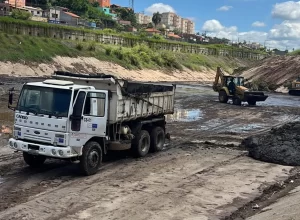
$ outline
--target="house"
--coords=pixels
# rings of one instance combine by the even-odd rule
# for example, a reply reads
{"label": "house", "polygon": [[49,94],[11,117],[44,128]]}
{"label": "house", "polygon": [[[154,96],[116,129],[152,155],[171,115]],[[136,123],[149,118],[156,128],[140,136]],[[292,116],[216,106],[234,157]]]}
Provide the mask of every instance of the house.
{"label": "house", "polygon": [[44,17],[44,13],[43,9],[39,8],[36,8],[28,6],[24,6],[23,8],[28,12],[32,14],[32,16],[39,17]]}
{"label": "house", "polygon": [[24,8],[26,5],[26,0],[8,0],[9,5],[13,6],[11,7],[15,7]]}
{"label": "house", "polygon": [[127,26],[126,25],[130,26],[131,25],[131,21],[120,20],[117,22],[121,25]]}
{"label": "house", "polygon": [[116,19],[117,15],[117,14],[112,13],[110,8],[106,7],[98,7],[97,9],[104,12],[105,14],[110,16],[114,19]]}
{"label": "house", "polygon": [[50,24],[51,23],[58,23],[72,25],[78,25],[79,19],[81,17],[69,11],[69,9],[63,7],[59,7],[58,6],[50,8],[48,14]]}
{"label": "house", "polygon": [[0,16],[9,16],[10,14],[10,5],[7,3],[0,3]]}
{"label": "house", "polygon": [[159,34],[162,32],[154,28],[149,28],[144,31],[149,35]]}
{"label": "house", "polygon": [[178,40],[182,39],[181,38],[180,36],[173,33],[173,32],[169,32],[171,33],[167,34],[167,37],[171,39]]}

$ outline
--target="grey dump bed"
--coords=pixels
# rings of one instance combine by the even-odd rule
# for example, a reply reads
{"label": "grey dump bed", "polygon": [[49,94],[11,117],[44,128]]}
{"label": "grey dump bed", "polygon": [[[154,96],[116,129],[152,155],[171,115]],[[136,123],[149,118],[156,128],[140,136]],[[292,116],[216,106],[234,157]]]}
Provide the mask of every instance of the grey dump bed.
{"label": "grey dump bed", "polygon": [[56,79],[72,81],[74,84],[92,86],[97,90],[107,90],[111,92],[109,103],[109,123],[113,123],[151,117],[168,114],[173,114],[174,110],[174,104],[175,86],[157,85],[145,83],[128,82],[128,81],[120,79],[110,75],[100,74],[87,75],[83,74],[76,74],[58,71],[51,76]]}

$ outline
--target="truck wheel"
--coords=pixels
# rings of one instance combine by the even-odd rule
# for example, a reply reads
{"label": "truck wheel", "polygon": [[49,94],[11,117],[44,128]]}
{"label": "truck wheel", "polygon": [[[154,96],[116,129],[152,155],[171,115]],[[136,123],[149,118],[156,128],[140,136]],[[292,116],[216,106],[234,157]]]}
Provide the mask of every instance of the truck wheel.
{"label": "truck wheel", "polygon": [[240,99],[236,97],[237,98],[233,98],[233,104],[235,105],[239,105],[240,107],[241,103],[241,100]]}
{"label": "truck wheel", "polygon": [[23,152],[23,157],[25,162],[31,167],[37,168],[44,164],[44,163],[46,159],[46,157],[38,155],[31,155],[26,152]]}
{"label": "truck wheel", "polygon": [[251,100],[253,101],[248,101],[248,104],[254,106],[256,105],[256,101]]}
{"label": "truck wheel", "polygon": [[156,127],[152,130],[151,135],[151,149],[154,153],[155,152],[163,150],[163,149],[165,142],[165,133],[163,128],[161,127]]}
{"label": "truck wheel", "polygon": [[80,169],[83,174],[87,176],[92,175],[96,173],[100,167],[102,162],[102,149],[99,143],[92,141],[86,144],[83,149],[82,155],[80,158]]}
{"label": "truck wheel", "polygon": [[149,151],[150,147],[150,136],[147,130],[141,130],[140,134],[137,136],[132,145],[132,150],[135,157],[142,157],[146,156]]}
{"label": "truck wheel", "polygon": [[222,103],[227,103],[228,101],[228,97],[225,91],[220,91],[219,94],[219,101]]}

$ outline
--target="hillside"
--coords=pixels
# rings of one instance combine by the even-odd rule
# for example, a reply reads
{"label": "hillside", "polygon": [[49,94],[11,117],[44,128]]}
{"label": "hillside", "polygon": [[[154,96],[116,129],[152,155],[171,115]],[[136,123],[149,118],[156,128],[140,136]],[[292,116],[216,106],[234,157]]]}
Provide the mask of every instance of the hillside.
{"label": "hillside", "polygon": [[91,42],[78,42],[70,40],[62,40],[38,37],[19,35],[11,35],[4,33],[0,33],[0,74],[14,75],[18,76],[33,75],[49,75],[55,70],[67,70],[79,72],[108,72],[136,80],[151,81],[212,81],[214,77],[216,67],[220,66],[228,72],[232,72],[234,68],[248,65],[253,62],[245,59],[241,60],[234,58],[226,57],[208,56],[188,53],[172,52],[163,50],[155,51],[142,44],[129,48]]}
{"label": "hillside", "polygon": [[277,88],[283,85],[289,86],[290,82],[292,81],[300,75],[300,65],[299,67],[300,60],[300,56],[278,56],[274,57],[267,58],[258,62],[254,67],[244,72],[243,72],[242,76],[254,82],[259,82],[262,84],[264,83],[270,87]]}

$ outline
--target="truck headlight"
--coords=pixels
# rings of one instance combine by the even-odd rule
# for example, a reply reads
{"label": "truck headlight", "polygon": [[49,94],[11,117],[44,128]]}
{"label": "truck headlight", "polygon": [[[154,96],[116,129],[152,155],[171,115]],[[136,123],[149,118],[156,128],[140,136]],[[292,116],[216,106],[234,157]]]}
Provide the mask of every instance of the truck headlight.
{"label": "truck headlight", "polygon": [[10,147],[13,147],[14,145],[12,141],[9,142]]}
{"label": "truck headlight", "polygon": [[60,156],[63,156],[64,153],[63,150],[59,150],[58,152]]}
{"label": "truck headlight", "polygon": [[17,150],[18,146],[17,142],[16,141],[14,144],[14,148],[16,148]]}

